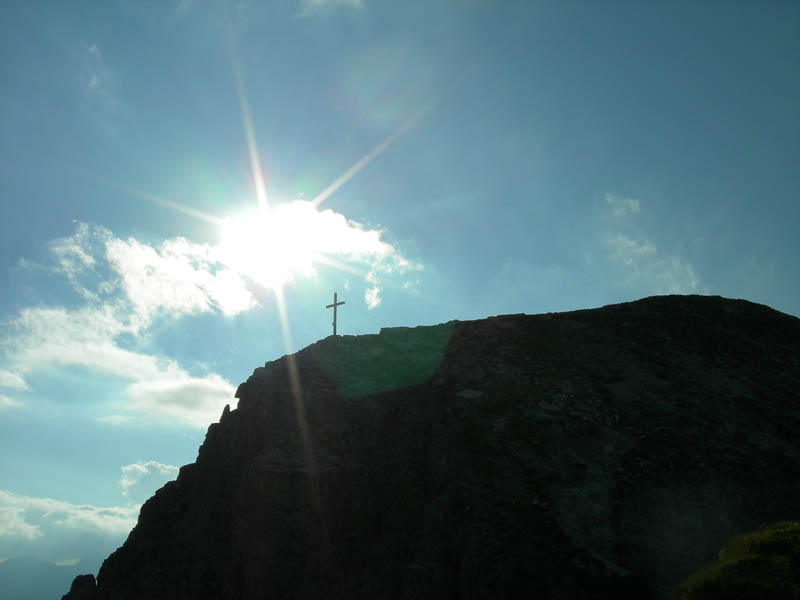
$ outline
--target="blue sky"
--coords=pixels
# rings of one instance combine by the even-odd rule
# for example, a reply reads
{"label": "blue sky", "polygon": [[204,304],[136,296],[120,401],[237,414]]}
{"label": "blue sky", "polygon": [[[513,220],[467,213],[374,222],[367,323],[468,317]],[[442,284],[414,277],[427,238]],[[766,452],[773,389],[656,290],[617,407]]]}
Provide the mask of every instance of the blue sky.
{"label": "blue sky", "polygon": [[24,556],[62,563],[110,550],[123,541],[144,499],[195,457],[205,431],[254,368],[330,334],[332,293],[347,303],[339,311],[340,334],[376,333],[381,327],[594,307],[660,293],[700,293],[745,298],[800,316],[800,202],[800,6],[795,2],[545,2],[280,0],[271,2],[181,0],[172,2],[4,2],[0,12],[0,463],[0,559]]}

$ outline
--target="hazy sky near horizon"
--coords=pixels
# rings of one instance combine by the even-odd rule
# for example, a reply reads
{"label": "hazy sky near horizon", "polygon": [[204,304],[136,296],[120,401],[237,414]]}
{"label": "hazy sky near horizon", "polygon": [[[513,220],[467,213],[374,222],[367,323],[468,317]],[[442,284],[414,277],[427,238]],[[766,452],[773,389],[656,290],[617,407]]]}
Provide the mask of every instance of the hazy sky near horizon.
{"label": "hazy sky near horizon", "polygon": [[800,5],[796,2],[664,2],[289,0],[167,0],[139,2],[4,2],[0,8],[0,394],[0,558],[26,556],[61,562],[105,552],[124,541],[144,499],[194,458],[206,431],[254,368],[330,334],[333,292],[347,303],[339,311],[340,334],[376,333],[381,327],[587,308],[663,293],[699,293],[744,298],[800,316],[800,76]]}

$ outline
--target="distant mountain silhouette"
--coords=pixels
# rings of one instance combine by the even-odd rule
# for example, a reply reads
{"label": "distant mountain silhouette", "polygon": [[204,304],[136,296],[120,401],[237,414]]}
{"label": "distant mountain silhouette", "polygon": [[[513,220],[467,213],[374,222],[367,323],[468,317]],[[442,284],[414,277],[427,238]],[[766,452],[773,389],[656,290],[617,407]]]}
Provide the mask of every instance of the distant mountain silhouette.
{"label": "distant mountain silhouette", "polygon": [[52,600],[59,597],[69,586],[74,577],[80,573],[90,570],[94,572],[100,564],[101,560],[83,560],[73,565],[57,566],[50,562],[27,558],[12,558],[0,563],[0,600]]}
{"label": "distant mountain silhouette", "polygon": [[534,316],[512,315],[429,327],[384,329],[379,335],[329,337],[295,354],[259,367],[238,390],[239,405],[210,427],[197,459],[147,501],[127,542],[104,562],[97,579],[81,578],[66,599],[192,599],[588,599],[663,598],[683,579],[712,560],[733,535],[800,515],[800,320],[748,301],[699,296],[660,296],[596,309]]}

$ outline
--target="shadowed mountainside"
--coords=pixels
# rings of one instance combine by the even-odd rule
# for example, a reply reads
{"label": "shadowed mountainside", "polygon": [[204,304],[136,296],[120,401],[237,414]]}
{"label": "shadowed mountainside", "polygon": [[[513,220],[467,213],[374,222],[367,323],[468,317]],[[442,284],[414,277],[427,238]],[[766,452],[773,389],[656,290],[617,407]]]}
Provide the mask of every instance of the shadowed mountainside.
{"label": "shadowed mountainside", "polygon": [[286,356],[259,368],[237,390],[238,406],[210,427],[197,459],[147,501],[126,543],[105,561],[95,582],[89,577],[76,581],[67,600],[200,599],[492,599],[528,597],[546,599],[663,598],[683,579],[715,559],[718,550],[736,534],[800,515],[800,320],[751,302],[703,296],[660,296],[596,309],[534,316],[513,315],[427,327],[383,329],[379,335],[329,337],[294,354],[295,372]]}

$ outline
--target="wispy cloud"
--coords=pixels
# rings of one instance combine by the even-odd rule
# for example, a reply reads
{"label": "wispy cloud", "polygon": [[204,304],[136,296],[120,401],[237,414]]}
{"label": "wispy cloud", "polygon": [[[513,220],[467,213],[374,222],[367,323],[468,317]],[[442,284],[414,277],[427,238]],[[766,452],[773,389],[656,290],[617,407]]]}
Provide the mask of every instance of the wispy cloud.
{"label": "wispy cloud", "polygon": [[0,393],[0,412],[9,409],[21,407],[22,403],[19,401],[11,398]]}
{"label": "wispy cloud", "polygon": [[612,250],[611,257],[612,261],[630,268],[635,268],[645,260],[649,260],[657,256],[657,248],[654,242],[649,239],[645,239],[635,240],[622,233],[618,233],[608,236],[607,243]]}
{"label": "wispy cloud", "polygon": [[613,194],[606,194],[605,199],[606,203],[610,208],[614,216],[621,217],[619,216],[635,215],[641,213],[641,205],[639,201],[634,199],[620,197]]}
{"label": "wispy cloud", "polygon": [[50,250],[56,260],[55,272],[64,276],[69,280],[75,290],[84,298],[92,300],[98,299],[97,293],[81,285],[78,280],[85,271],[93,269],[97,261],[91,253],[90,247],[93,241],[88,225],[84,223],[77,223],[76,232],[73,236],[53,240],[50,244]]}
{"label": "wispy cloud", "polygon": [[[381,292],[384,290],[381,281],[382,276],[386,275],[399,274],[405,277],[411,273],[423,270],[423,265],[409,261],[401,256],[392,254],[390,260],[386,260],[375,262],[365,276],[365,281],[369,284],[365,291],[364,301],[370,311],[382,303]],[[402,289],[414,293],[418,279],[407,279],[402,285]]]}
{"label": "wispy cloud", "polygon": [[168,481],[175,479],[179,471],[178,467],[164,464],[154,461],[138,462],[121,467],[122,477],[120,484],[123,496],[134,503],[141,503],[148,498],[159,488]]}
{"label": "wispy cloud", "polygon": [[655,242],[650,239],[633,239],[623,234],[618,233],[607,238],[607,246],[611,249],[610,260],[626,269],[627,282],[648,288],[649,293],[699,293],[705,291],[699,277],[690,263],[685,262],[675,255],[665,255],[659,252]]}
{"label": "wispy cloud", "polygon": [[120,117],[128,113],[127,107],[121,98],[119,75],[108,63],[101,44],[97,41],[78,45],[73,51],[77,82],[84,110],[91,116],[98,127],[108,134],[113,135],[118,134]]}
{"label": "wispy cloud", "polygon": [[9,371],[4,369],[0,369],[0,388],[10,389],[20,391],[27,391],[29,388],[26,382],[20,373]]}
{"label": "wispy cloud", "polygon": [[106,64],[102,51],[97,43],[92,43],[87,45],[82,53],[83,59],[83,81],[86,87],[91,93],[100,94],[110,97],[107,87],[110,77],[110,72]]}
{"label": "wispy cloud", "polygon": [[691,263],[673,253],[662,252],[653,238],[645,234],[634,218],[644,211],[641,204],[638,200],[607,194],[604,199],[611,216],[611,226],[604,240],[609,253],[608,257],[611,264],[622,268],[622,280],[625,285],[637,289],[637,293],[648,294],[677,293],[708,293]]}
{"label": "wispy cloud", "polygon": [[15,538],[25,540],[33,540],[45,536],[49,530],[78,530],[111,535],[126,534],[135,524],[140,506],[118,507],[97,507],[89,505],[76,505],[48,498],[31,497],[15,494],[6,490],[0,490],[0,538]]}

